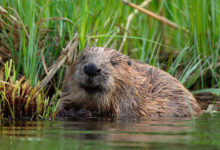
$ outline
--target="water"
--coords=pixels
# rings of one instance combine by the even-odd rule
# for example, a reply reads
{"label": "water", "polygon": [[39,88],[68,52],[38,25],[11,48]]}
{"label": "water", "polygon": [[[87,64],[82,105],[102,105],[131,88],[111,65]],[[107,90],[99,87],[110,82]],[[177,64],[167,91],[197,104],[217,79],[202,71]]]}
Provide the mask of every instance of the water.
{"label": "water", "polygon": [[23,122],[1,122],[0,127],[0,150],[56,150],[68,150],[81,149],[92,150],[99,149],[103,150],[108,149],[123,149],[127,150],[132,149],[162,149],[164,150],[169,149],[180,150],[189,149],[220,149],[220,114],[208,115],[210,114],[203,114],[199,119],[194,122],[193,121],[181,118],[163,118],[157,119],[135,118],[125,118],[121,119],[113,118],[93,118],[85,120],[61,120],[45,121]]}

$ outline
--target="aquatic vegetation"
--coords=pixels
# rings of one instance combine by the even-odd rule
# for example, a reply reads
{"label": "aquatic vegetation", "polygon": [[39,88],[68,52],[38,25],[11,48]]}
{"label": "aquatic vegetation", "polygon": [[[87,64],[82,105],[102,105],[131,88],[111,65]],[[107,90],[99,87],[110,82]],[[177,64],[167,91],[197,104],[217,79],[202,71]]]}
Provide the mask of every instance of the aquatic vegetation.
{"label": "aquatic vegetation", "polygon": [[22,77],[18,80],[16,80],[15,75],[15,67],[12,63],[12,59],[11,61],[5,63],[4,67],[5,68],[1,70],[0,75],[0,119],[5,118],[20,120],[23,119],[33,120],[38,118],[40,117],[42,118],[51,113],[48,109],[50,103],[48,98],[46,98],[46,95],[42,89],[38,89],[38,87],[32,87],[29,81],[24,79],[26,78],[24,76]]}

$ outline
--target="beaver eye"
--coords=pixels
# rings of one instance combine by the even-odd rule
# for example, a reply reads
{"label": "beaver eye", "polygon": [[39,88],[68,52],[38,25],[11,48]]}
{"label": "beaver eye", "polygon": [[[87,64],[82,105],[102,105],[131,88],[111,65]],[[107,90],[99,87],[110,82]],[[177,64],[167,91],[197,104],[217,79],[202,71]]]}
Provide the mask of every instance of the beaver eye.
{"label": "beaver eye", "polygon": [[84,54],[81,58],[81,61],[83,61],[87,58],[86,57]]}
{"label": "beaver eye", "polygon": [[118,64],[119,63],[113,60],[111,60],[112,67],[113,66],[114,66]]}
{"label": "beaver eye", "polygon": [[126,63],[130,66],[133,64],[131,63],[133,62],[129,61]]}

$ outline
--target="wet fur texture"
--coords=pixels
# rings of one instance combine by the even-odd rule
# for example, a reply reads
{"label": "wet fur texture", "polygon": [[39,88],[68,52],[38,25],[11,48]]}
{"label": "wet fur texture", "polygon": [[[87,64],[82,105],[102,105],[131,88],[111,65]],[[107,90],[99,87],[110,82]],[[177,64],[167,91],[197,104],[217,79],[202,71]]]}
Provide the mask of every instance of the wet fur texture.
{"label": "wet fur texture", "polygon": [[[135,60],[133,60],[117,51],[112,49],[97,47],[94,47],[84,50],[79,58],[71,65],[67,67],[61,99],[58,109],[62,109],[73,110],[86,109],[90,110],[93,114],[97,114],[105,116],[152,116],[187,117],[191,116],[189,108],[191,107],[194,116],[198,116],[201,112],[201,109],[193,96],[179,81],[167,73],[150,65],[141,63]],[[101,74],[91,80],[88,77],[83,71],[83,67],[87,64],[93,62],[102,70]],[[191,106],[189,107],[189,102]]]}

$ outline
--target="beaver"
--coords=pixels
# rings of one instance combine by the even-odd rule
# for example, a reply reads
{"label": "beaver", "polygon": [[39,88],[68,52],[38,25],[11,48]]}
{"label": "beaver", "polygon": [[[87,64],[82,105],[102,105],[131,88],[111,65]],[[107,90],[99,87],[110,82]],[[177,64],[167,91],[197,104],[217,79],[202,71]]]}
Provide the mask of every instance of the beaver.
{"label": "beaver", "polygon": [[92,47],[84,50],[80,56],[76,60],[73,64],[68,65],[64,79],[63,88],[61,96],[61,100],[58,106],[58,110],[65,116],[71,116],[72,113],[83,112],[87,115],[116,116],[156,116],[160,117],[164,116],[169,117],[190,117],[191,115],[198,116],[201,112],[200,107],[193,95],[175,78],[169,74],[157,68],[130,58],[114,49],[98,47]]}

